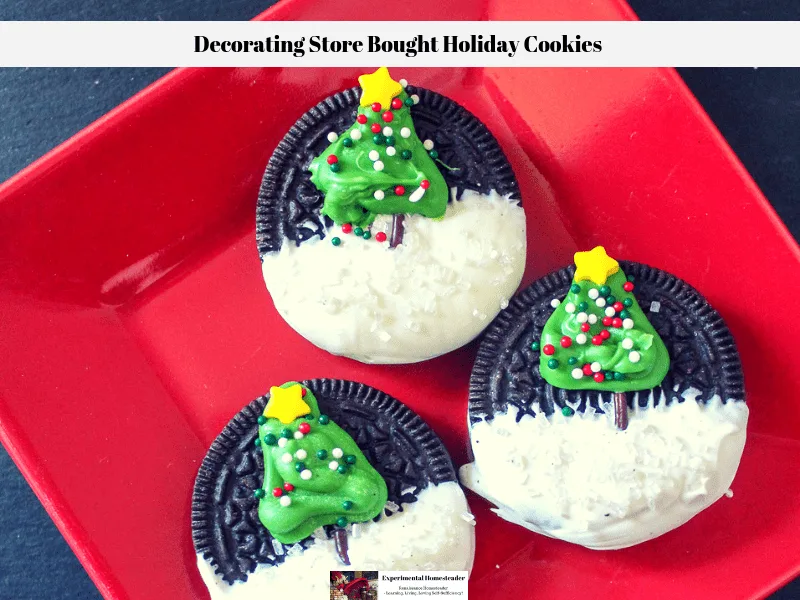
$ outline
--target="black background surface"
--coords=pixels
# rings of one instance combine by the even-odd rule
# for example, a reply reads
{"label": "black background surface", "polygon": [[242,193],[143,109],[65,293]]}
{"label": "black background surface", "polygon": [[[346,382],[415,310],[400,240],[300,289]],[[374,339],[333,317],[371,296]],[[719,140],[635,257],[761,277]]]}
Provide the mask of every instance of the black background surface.
{"label": "black background surface", "polygon": [[[796,238],[800,235],[800,206],[793,198],[800,176],[800,69],[679,69],[681,74]],[[0,69],[0,181],[7,178],[166,72],[162,69],[142,68],[120,69],[85,69]],[[6,454],[0,448],[0,600],[67,599],[100,599],[99,594]],[[102,0],[0,0],[0,20],[239,20],[251,18],[274,3],[270,0],[129,0],[125,2]],[[629,0],[633,8],[643,20],[800,20],[800,3],[795,0]],[[772,597],[776,600],[800,599],[800,579]]]}

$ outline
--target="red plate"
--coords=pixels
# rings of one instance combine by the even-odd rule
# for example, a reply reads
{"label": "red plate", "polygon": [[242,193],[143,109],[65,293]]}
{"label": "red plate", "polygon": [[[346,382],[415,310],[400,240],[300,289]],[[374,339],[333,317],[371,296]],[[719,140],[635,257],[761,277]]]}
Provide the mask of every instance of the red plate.
{"label": "red plate", "polygon": [[[467,459],[466,391],[476,344],[419,366],[368,366],[326,354],[300,338],[277,316],[262,281],[254,238],[255,195],[270,151],[298,116],[328,94],[353,84],[360,70],[258,69],[176,70],[0,187],[0,336],[6,350],[0,365],[0,438],[105,596],[148,600],[205,598],[189,534],[190,498],[195,473],[208,445],[235,411],[276,382],[315,377],[349,378],[371,384],[407,402],[439,432],[459,465]],[[520,177],[530,232],[526,282],[570,262],[572,251],[603,243],[613,255],[660,266],[698,287],[726,318],[741,348],[751,410],[751,433],[731,500],[725,498],[683,527],[652,542],[617,552],[594,552],[539,536],[495,518],[482,499],[470,498],[478,519],[478,552],[471,590],[478,599],[523,598],[752,598],[767,594],[800,571],[800,379],[796,301],[800,294],[800,250],[675,71],[665,69],[409,70],[402,76],[455,98],[482,119],[498,138]],[[575,2],[543,0],[521,7],[517,0],[409,0],[381,5],[381,18],[594,19],[633,19],[627,5],[610,0]],[[263,16],[272,19],[374,18],[351,3],[286,0]]]}

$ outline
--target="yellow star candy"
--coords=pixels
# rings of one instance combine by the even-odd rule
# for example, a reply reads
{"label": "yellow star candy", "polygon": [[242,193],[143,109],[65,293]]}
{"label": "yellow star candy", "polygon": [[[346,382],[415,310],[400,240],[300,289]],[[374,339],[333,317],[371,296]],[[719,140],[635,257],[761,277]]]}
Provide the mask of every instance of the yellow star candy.
{"label": "yellow star candy", "polygon": [[590,280],[598,285],[604,285],[608,277],[619,271],[619,262],[608,256],[603,246],[598,246],[589,251],[575,253],[574,258],[576,268],[574,279],[576,281]]}
{"label": "yellow star candy", "polygon": [[286,388],[276,387],[274,386],[270,388],[270,398],[264,412],[264,416],[268,418],[277,418],[284,424],[290,423],[299,417],[310,414],[311,410],[308,404],[305,403],[302,398],[303,387],[299,384]]}
{"label": "yellow star candy", "polygon": [[389,109],[393,98],[398,95],[403,89],[400,83],[392,79],[386,67],[381,67],[373,73],[361,75],[358,79],[362,92],[360,103],[361,107],[367,107],[377,102],[380,103],[383,110]]}

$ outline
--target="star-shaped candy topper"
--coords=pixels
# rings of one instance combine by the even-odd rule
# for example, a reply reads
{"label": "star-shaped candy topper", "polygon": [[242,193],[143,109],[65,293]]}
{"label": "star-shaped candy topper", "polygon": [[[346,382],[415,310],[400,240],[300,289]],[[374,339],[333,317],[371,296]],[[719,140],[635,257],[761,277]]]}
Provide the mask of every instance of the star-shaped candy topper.
{"label": "star-shaped candy topper", "polygon": [[379,103],[384,111],[390,108],[392,99],[401,93],[403,89],[400,83],[392,79],[386,67],[381,67],[373,73],[361,75],[358,79],[362,92],[359,104],[363,107],[368,107],[375,103]]}
{"label": "star-shaped candy topper", "polygon": [[619,262],[608,256],[603,246],[598,246],[589,251],[575,253],[574,260],[576,267],[574,278],[575,281],[589,280],[598,285],[604,285],[608,277],[619,271]]}
{"label": "star-shaped candy topper", "polygon": [[278,418],[283,424],[287,424],[302,416],[310,414],[311,410],[308,404],[302,399],[303,393],[303,389],[301,385],[297,384],[286,388],[272,386],[270,389],[270,398],[267,404],[263,415],[268,418]]}

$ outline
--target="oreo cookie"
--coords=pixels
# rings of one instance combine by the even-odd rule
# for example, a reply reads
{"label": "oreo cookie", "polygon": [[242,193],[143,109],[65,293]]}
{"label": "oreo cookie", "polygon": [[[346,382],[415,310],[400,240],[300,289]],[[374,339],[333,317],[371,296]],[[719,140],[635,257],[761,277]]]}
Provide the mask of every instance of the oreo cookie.
{"label": "oreo cookie", "polygon": [[[258,397],[233,417],[211,446],[199,469],[192,500],[192,532],[199,568],[212,596],[236,597],[239,592],[246,597],[263,588],[269,596],[296,585],[298,575],[310,568],[326,571],[340,569],[350,561],[353,568],[377,570],[398,567],[464,570],[471,567],[474,535],[467,506],[448,453],[437,436],[415,413],[389,395],[360,383],[327,379],[317,379],[272,388],[272,394]],[[304,521],[311,519],[301,510],[324,504],[322,521],[311,521],[313,532],[299,540],[268,530],[265,521],[275,528],[284,515]],[[379,504],[363,521],[325,521],[331,503],[343,501],[342,515],[350,517],[372,501],[371,488],[376,480],[375,489],[384,491]],[[347,489],[347,478],[356,477],[356,471],[375,473],[376,479],[362,478]],[[265,465],[264,456],[281,457],[286,465]],[[323,577],[308,585],[326,589],[328,580]],[[296,477],[286,456],[302,465]],[[272,423],[282,431],[277,436],[266,432]],[[265,477],[282,481],[273,491]],[[280,394],[281,407],[270,401]],[[285,399],[288,390],[297,397]]]}
{"label": "oreo cookie", "polygon": [[268,163],[258,197],[256,237],[264,278],[278,313],[299,333],[324,350],[368,363],[412,363],[438,356],[468,343],[482,331],[516,291],[524,269],[526,249],[525,222],[516,176],[496,139],[478,119],[457,103],[436,92],[392,80],[385,68],[358,79],[363,85],[327,97],[301,117],[278,145]]}
{"label": "oreo cookie", "polygon": [[[461,468],[461,482],[494,502],[500,515],[536,532],[598,549],[621,548],[645,541],[675,528],[720,498],[733,480],[743,449],[748,415],[740,360],[733,337],[721,317],[694,288],[669,273],[638,263],[612,260],[599,248],[579,255],[602,254],[610,278],[587,282],[572,265],[542,278],[520,293],[486,331],[471,374],[468,412],[474,462]],[[665,349],[669,363],[661,362],[661,348]]]}

